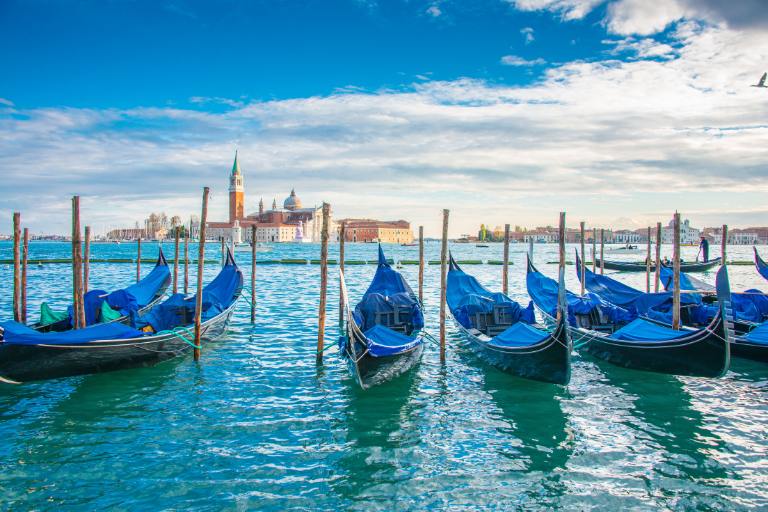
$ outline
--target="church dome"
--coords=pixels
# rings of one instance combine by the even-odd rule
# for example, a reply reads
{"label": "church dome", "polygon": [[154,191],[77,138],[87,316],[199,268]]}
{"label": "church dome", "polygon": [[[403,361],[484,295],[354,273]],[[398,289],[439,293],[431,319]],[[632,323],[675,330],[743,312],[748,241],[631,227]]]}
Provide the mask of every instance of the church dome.
{"label": "church dome", "polygon": [[293,210],[302,208],[301,200],[297,197],[294,189],[292,189],[290,196],[286,198],[283,205],[285,210]]}

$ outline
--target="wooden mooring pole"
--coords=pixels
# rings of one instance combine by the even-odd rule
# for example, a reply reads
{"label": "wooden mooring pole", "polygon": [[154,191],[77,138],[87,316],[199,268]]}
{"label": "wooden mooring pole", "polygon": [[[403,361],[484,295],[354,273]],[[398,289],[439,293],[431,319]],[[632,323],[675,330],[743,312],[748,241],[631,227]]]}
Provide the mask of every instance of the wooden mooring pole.
{"label": "wooden mooring pole", "polygon": [[675,211],[674,218],[674,224],[673,255],[674,259],[673,264],[673,268],[674,272],[673,277],[673,284],[674,288],[673,293],[673,314],[672,325],[673,329],[680,329],[680,273],[681,269],[680,254],[680,214]]}
{"label": "wooden mooring pole", "polygon": [[[340,271],[343,276],[345,269],[344,261],[345,257],[345,247],[346,227],[344,222],[342,222],[339,229],[339,259]],[[344,324],[344,300],[341,280],[339,286],[339,316],[338,318],[339,328],[342,329]]]}
{"label": "wooden mooring pole", "polygon": [[220,237],[221,251],[221,266],[223,267],[226,261],[226,245],[224,237]]}
{"label": "wooden mooring pole", "polygon": [[251,296],[251,323],[255,325],[256,313],[256,299],[255,288],[256,284],[257,248],[257,228],[254,223],[251,227],[251,254],[252,258],[251,267],[251,288],[250,292]]}
{"label": "wooden mooring pole", "polygon": [[189,229],[185,230],[184,245],[184,280],[183,285],[184,295],[188,295],[189,273],[189,240],[191,232],[191,221],[190,223]]}
{"label": "wooden mooring pole", "polygon": [[440,327],[440,335],[439,339],[440,343],[440,362],[445,364],[446,325],[446,306],[447,284],[447,270],[448,248],[448,232],[449,210],[444,208],[443,215],[441,255],[440,303],[439,315]]}
{"label": "wooden mooring pole", "polygon": [[585,271],[586,267],[585,252],[585,222],[581,220],[580,225],[580,236],[581,264],[579,269],[578,269],[580,277],[581,285],[581,295],[584,295],[585,291]]}
{"label": "wooden mooring pole", "polygon": [[90,253],[91,231],[91,226],[84,226],[84,246],[83,269],[83,294],[87,293],[89,289],[90,261]]}
{"label": "wooden mooring pole", "polygon": [[657,294],[659,292],[660,274],[660,268],[661,260],[660,255],[662,239],[662,227],[661,222],[657,222],[656,231],[655,263],[655,279],[654,290]]}
{"label": "wooden mooring pole", "polygon": [[72,250],[73,284],[73,305],[74,329],[85,327],[84,312],[83,307],[82,294],[83,290],[82,285],[82,266],[81,262],[82,258],[81,245],[79,196],[73,196],[72,201]]}
{"label": "wooden mooring pole", "polygon": [[419,262],[418,285],[418,292],[419,300],[423,307],[423,291],[424,269],[424,227],[419,225]]}
{"label": "wooden mooring pole", "polygon": [[722,265],[726,265],[726,250],[727,246],[728,226],[723,223],[722,228],[721,252]]}
{"label": "wooden mooring pole", "polygon": [[651,233],[652,228],[649,226],[647,229],[647,246],[646,269],[646,292],[650,293],[651,256]]}
{"label": "wooden mooring pole", "polygon": [[204,266],[205,230],[207,219],[209,192],[209,187],[204,187],[203,191],[202,204],[201,219],[199,231],[198,256],[197,277],[197,283],[194,326],[194,347],[193,352],[195,361],[199,361],[201,352],[201,324],[202,302],[203,280]]}
{"label": "wooden mooring pole", "polygon": [[330,215],[330,205],[324,202],[322,206],[321,256],[320,265],[321,274],[320,291],[320,297],[318,317],[317,364],[322,363],[324,347],[327,290],[328,256],[328,247]]}
{"label": "wooden mooring pole", "polygon": [[600,232],[600,275],[604,274],[604,256],[605,234],[605,229],[601,227]]}
{"label": "wooden mooring pole", "polygon": [[509,254],[510,232],[510,224],[505,224],[504,231],[503,265],[502,276],[502,291],[504,295],[508,295],[508,276]]}
{"label": "wooden mooring pole", "polygon": [[137,255],[136,278],[136,282],[140,281],[141,277],[141,246],[142,240],[140,236],[137,241]]}
{"label": "wooden mooring pole", "polygon": [[180,245],[180,229],[177,225],[174,230],[174,258],[173,281],[173,294],[178,293],[178,276],[180,253],[179,255]]}
{"label": "wooden mooring pole", "polygon": [[28,270],[29,248],[29,229],[25,227],[23,230],[23,247],[21,271],[21,321],[26,324],[27,321],[27,276]]}
{"label": "wooden mooring pole", "polygon": [[596,274],[596,254],[597,232],[597,228],[593,228],[592,245],[592,272]]}
{"label": "wooden mooring pole", "polygon": [[20,247],[21,239],[20,216],[20,212],[13,212],[13,263],[14,268],[13,275],[13,298],[12,305],[14,322],[21,322],[21,262]]}
{"label": "wooden mooring pole", "polygon": [[[559,220],[558,235],[559,254],[558,263],[558,283],[559,281],[559,276],[564,275],[566,258],[565,247],[566,230],[565,225],[565,212],[560,212]],[[559,321],[561,313],[560,308],[558,306],[556,317]],[[558,301],[560,296],[558,292]]]}

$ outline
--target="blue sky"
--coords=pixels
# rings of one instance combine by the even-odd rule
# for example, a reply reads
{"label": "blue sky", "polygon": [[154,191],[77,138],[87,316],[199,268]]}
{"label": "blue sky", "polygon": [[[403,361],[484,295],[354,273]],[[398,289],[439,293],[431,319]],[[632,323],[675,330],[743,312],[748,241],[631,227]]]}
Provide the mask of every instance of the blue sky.
{"label": "blue sky", "polygon": [[5,2],[0,20],[0,45],[12,49],[4,58],[11,72],[3,93],[20,106],[118,107],[184,105],[194,96],[252,100],[280,99],[330,94],[340,88],[357,87],[367,90],[407,87],[416,80],[454,80],[466,76],[498,83],[528,84],[537,79],[545,65],[506,66],[500,58],[512,54],[528,60],[566,61],[593,57],[606,49],[598,11],[576,22],[564,24],[547,12],[521,12],[509,4],[495,0],[449,3],[395,0],[378,4],[352,0],[330,1],[274,1],[170,2],[96,1],[72,2],[30,0]]}
{"label": "blue sky", "polygon": [[250,1],[5,1],[0,4],[0,167],[0,184],[6,192],[0,216],[20,209],[32,231],[65,231],[69,195],[82,194],[86,220],[98,227],[132,224],[154,209],[185,216],[197,211],[201,186],[214,189],[213,217],[225,217],[227,174],[236,147],[246,176],[247,210],[255,210],[259,197],[282,199],[293,186],[306,203],[331,202],[337,215],[406,218],[436,234],[442,207],[453,209],[452,234],[474,231],[479,223],[537,225],[555,222],[560,208],[591,225],[645,226],[681,210],[697,224],[767,225],[768,210],[764,205],[768,139],[768,93],[750,86],[768,66],[768,7],[758,0],[745,0],[734,8],[713,0],[638,0]]}

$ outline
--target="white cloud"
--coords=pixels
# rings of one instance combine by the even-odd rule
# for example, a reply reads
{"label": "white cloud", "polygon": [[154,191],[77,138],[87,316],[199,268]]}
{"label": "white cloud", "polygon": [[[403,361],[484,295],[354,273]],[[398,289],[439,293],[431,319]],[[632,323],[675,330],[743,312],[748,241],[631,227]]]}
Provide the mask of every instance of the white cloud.
{"label": "white cloud", "polygon": [[531,27],[525,27],[519,31],[523,35],[526,46],[527,45],[531,43],[535,40],[534,31],[535,30]]}
{"label": "white cloud", "polygon": [[651,38],[643,38],[627,37],[627,38],[615,40],[603,40],[603,44],[613,45],[613,49],[609,52],[614,55],[625,54],[631,54],[631,58],[673,58],[675,55],[675,48],[666,43],[662,43]]}
{"label": "white cloud", "polygon": [[[678,27],[673,58],[629,61],[572,62],[548,69],[542,82],[526,87],[497,86],[476,80],[418,82],[408,91],[393,90],[341,92],[327,96],[256,102],[214,113],[183,109],[151,108],[93,110],[66,108],[18,109],[21,115],[0,117],[0,187],[5,193],[2,209],[20,209],[34,231],[55,229],[66,233],[68,196],[80,192],[87,218],[106,225],[131,224],[153,209],[186,216],[197,211],[201,186],[213,186],[212,218],[226,218],[227,174],[235,147],[239,148],[246,186],[248,211],[255,209],[259,197],[282,199],[294,185],[306,205],[330,200],[338,215],[406,218],[438,234],[441,208],[452,208],[451,233],[473,232],[480,220],[493,225],[511,221],[529,225],[552,223],[559,208],[595,224],[612,220],[619,214],[645,224],[659,220],[646,212],[698,211],[692,222],[709,212],[764,211],[768,107],[764,91],[749,86],[768,58],[768,42],[761,34],[691,24]],[[738,222],[764,224],[762,214],[742,213]],[[621,43],[648,52],[644,39],[631,39]]]}
{"label": "white cloud", "polygon": [[576,20],[584,17],[597,6],[605,2],[605,0],[506,0],[520,10],[529,11],[547,10],[560,13],[564,20]]}
{"label": "white cloud", "polygon": [[609,4],[606,19],[607,28],[610,32],[627,35],[632,34],[648,35],[662,31],[670,24],[680,19],[686,15],[686,7],[679,0],[658,0],[651,2],[644,0],[619,0]]}
{"label": "white cloud", "polygon": [[519,56],[513,55],[505,55],[499,60],[503,65],[512,66],[531,66],[542,65],[547,64],[545,60],[541,58],[531,59],[533,60],[527,60]]}
{"label": "white cloud", "polygon": [[13,102],[7,99],[0,97],[0,105],[8,106],[9,107],[13,107],[15,106]]}
{"label": "white cloud", "polygon": [[768,8],[765,0],[741,0],[730,2],[719,0],[503,0],[512,4],[519,10],[528,11],[546,10],[560,14],[564,20],[576,20],[581,19],[603,3],[608,5],[604,22],[610,32],[621,35],[648,35],[657,33],[674,23],[684,19],[693,20],[701,20],[716,24],[725,23],[731,28],[743,30],[747,29],[762,30],[768,28]]}
{"label": "white cloud", "polygon": [[427,13],[433,17],[437,17],[441,16],[442,12],[438,5],[431,5],[426,11]]}

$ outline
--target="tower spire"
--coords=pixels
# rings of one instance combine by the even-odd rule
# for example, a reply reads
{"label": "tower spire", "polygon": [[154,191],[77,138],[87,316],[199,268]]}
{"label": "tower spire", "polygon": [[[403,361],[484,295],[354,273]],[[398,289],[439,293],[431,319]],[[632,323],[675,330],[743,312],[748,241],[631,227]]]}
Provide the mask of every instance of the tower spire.
{"label": "tower spire", "polygon": [[232,175],[238,175],[242,174],[241,171],[239,164],[238,155],[238,151],[236,148],[236,151],[233,165],[232,170]]}

